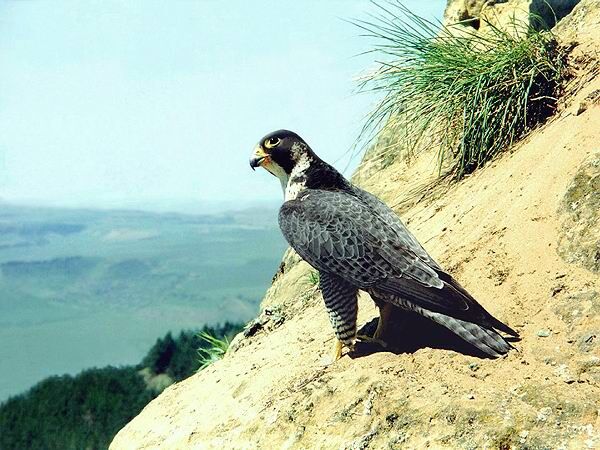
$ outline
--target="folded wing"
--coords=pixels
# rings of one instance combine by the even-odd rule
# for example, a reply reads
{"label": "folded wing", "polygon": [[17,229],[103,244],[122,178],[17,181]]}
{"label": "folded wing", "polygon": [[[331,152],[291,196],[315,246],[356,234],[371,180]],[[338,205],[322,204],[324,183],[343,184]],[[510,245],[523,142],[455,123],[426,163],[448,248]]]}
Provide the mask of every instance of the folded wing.
{"label": "folded wing", "polygon": [[493,317],[449,275],[442,271],[435,261],[431,258],[390,209],[378,200],[381,205],[374,205],[372,199],[365,198],[359,192],[314,190],[309,189],[300,194],[296,199],[284,203],[279,214],[279,221],[282,232],[289,243],[307,262],[320,271],[336,274],[363,290],[376,290],[401,297],[419,307],[427,310],[517,335],[515,331]]}

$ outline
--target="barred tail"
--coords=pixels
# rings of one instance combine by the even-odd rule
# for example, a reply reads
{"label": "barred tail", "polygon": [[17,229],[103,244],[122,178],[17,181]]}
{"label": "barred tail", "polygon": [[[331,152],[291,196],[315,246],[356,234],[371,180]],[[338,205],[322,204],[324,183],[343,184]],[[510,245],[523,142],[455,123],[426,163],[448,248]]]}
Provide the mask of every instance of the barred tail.
{"label": "barred tail", "polygon": [[476,324],[451,317],[443,314],[430,311],[420,308],[416,308],[415,311],[424,316],[447,328],[464,340],[488,355],[494,357],[498,357],[506,353],[513,348],[500,334],[495,331]]}

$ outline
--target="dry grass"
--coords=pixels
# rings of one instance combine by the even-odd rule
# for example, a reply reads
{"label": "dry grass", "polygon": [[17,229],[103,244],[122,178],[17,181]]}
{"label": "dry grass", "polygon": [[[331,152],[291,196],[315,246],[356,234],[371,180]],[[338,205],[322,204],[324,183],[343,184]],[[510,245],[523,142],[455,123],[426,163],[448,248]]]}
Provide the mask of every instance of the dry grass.
{"label": "dry grass", "polygon": [[360,90],[381,94],[382,99],[370,114],[361,133],[361,140],[369,144],[378,143],[378,157],[385,163],[393,161],[400,155],[411,155],[432,147],[436,148],[439,174],[458,180],[482,165],[520,139],[554,112],[561,83],[566,73],[565,56],[549,31],[539,31],[514,22],[514,30],[502,30],[489,25],[486,33],[466,32],[456,35],[450,29],[417,16],[396,0],[377,4],[380,12],[367,21],[354,21],[367,36],[376,39],[372,52],[379,57],[377,70],[361,79]]}

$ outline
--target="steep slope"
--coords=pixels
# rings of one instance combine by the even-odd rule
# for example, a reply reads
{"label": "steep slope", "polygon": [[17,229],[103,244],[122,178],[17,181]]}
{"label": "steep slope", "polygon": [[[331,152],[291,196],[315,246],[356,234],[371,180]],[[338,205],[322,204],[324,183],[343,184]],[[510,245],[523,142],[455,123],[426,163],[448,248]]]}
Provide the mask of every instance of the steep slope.
{"label": "steep slope", "polygon": [[[322,368],[320,360],[332,344],[332,333],[319,293],[309,281],[310,268],[290,252],[263,302],[263,313],[243,337],[239,335],[226,358],[200,373],[167,389],[115,437],[111,449],[270,448],[505,448],[592,448],[600,446],[600,282],[594,263],[599,245],[588,234],[598,230],[597,202],[600,159],[600,110],[596,101],[600,78],[588,70],[579,79],[578,92],[558,116],[505,155],[460,183],[440,198],[419,203],[401,212],[406,223],[433,256],[457,278],[490,312],[519,331],[523,340],[514,344],[518,350],[499,360],[482,359],[454,337],[427,322],[414,319],[398,331],[395,352],[364,344],[331,366]],[[399,161],[383,169],[364,171],[358,181],[393,205],[400,203],[416,174]],[[370,323],[378,314],[367,295],[360,298],[359,326]],[[582,235],[581,244],[565,251],[564,242],[574,242]],[[585,246],[588,259],[572,256]],[[589,227],[576,227],[585,219]]]}

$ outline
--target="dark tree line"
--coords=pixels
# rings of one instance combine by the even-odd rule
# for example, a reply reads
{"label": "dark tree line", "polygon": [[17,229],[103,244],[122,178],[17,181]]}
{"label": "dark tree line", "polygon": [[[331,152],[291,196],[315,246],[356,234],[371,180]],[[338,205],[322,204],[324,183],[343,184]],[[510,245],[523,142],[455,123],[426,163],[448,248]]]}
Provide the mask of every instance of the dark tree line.
{"label": "dark tree line", "polygon": [[[171,333],[157,340],[138,366],[93,368],[84,371],[75,376],[66,375],[50,377],[40,382],[25,393],[12,397],[0,405],[0,450],[55,450],[106,449],[117,432],[142,410],[144,406],[158,394],[148,388],[139,370],[147,367],[155,374],[166,374],[175,381],[179,381],[193,374],[199,368],[198,349],[207,344],[198,337],[198,331],[183,331],[175,339]],[[220,338],[233,335],[243,328],[241,324],[226,323],[221,326],[200,329]]]}
{"label": "dark tree line", "polygon": [[[155,374],[165,373],[175,381],[179,381],[188,377],[194,373],[199,367],[198,352],[199,348],[205,348],[208,344],[198,336],[198,332],[182,331],[177,338],[173,338],[170,332],[163,338],[159,338],[142,361],[141,366],[150,368]],[[214,327],[210,326],[206,326],[201,330],[213,336],[220,338],[230,338],[242,329],[242,325],[226,322],[225,324]]]}

